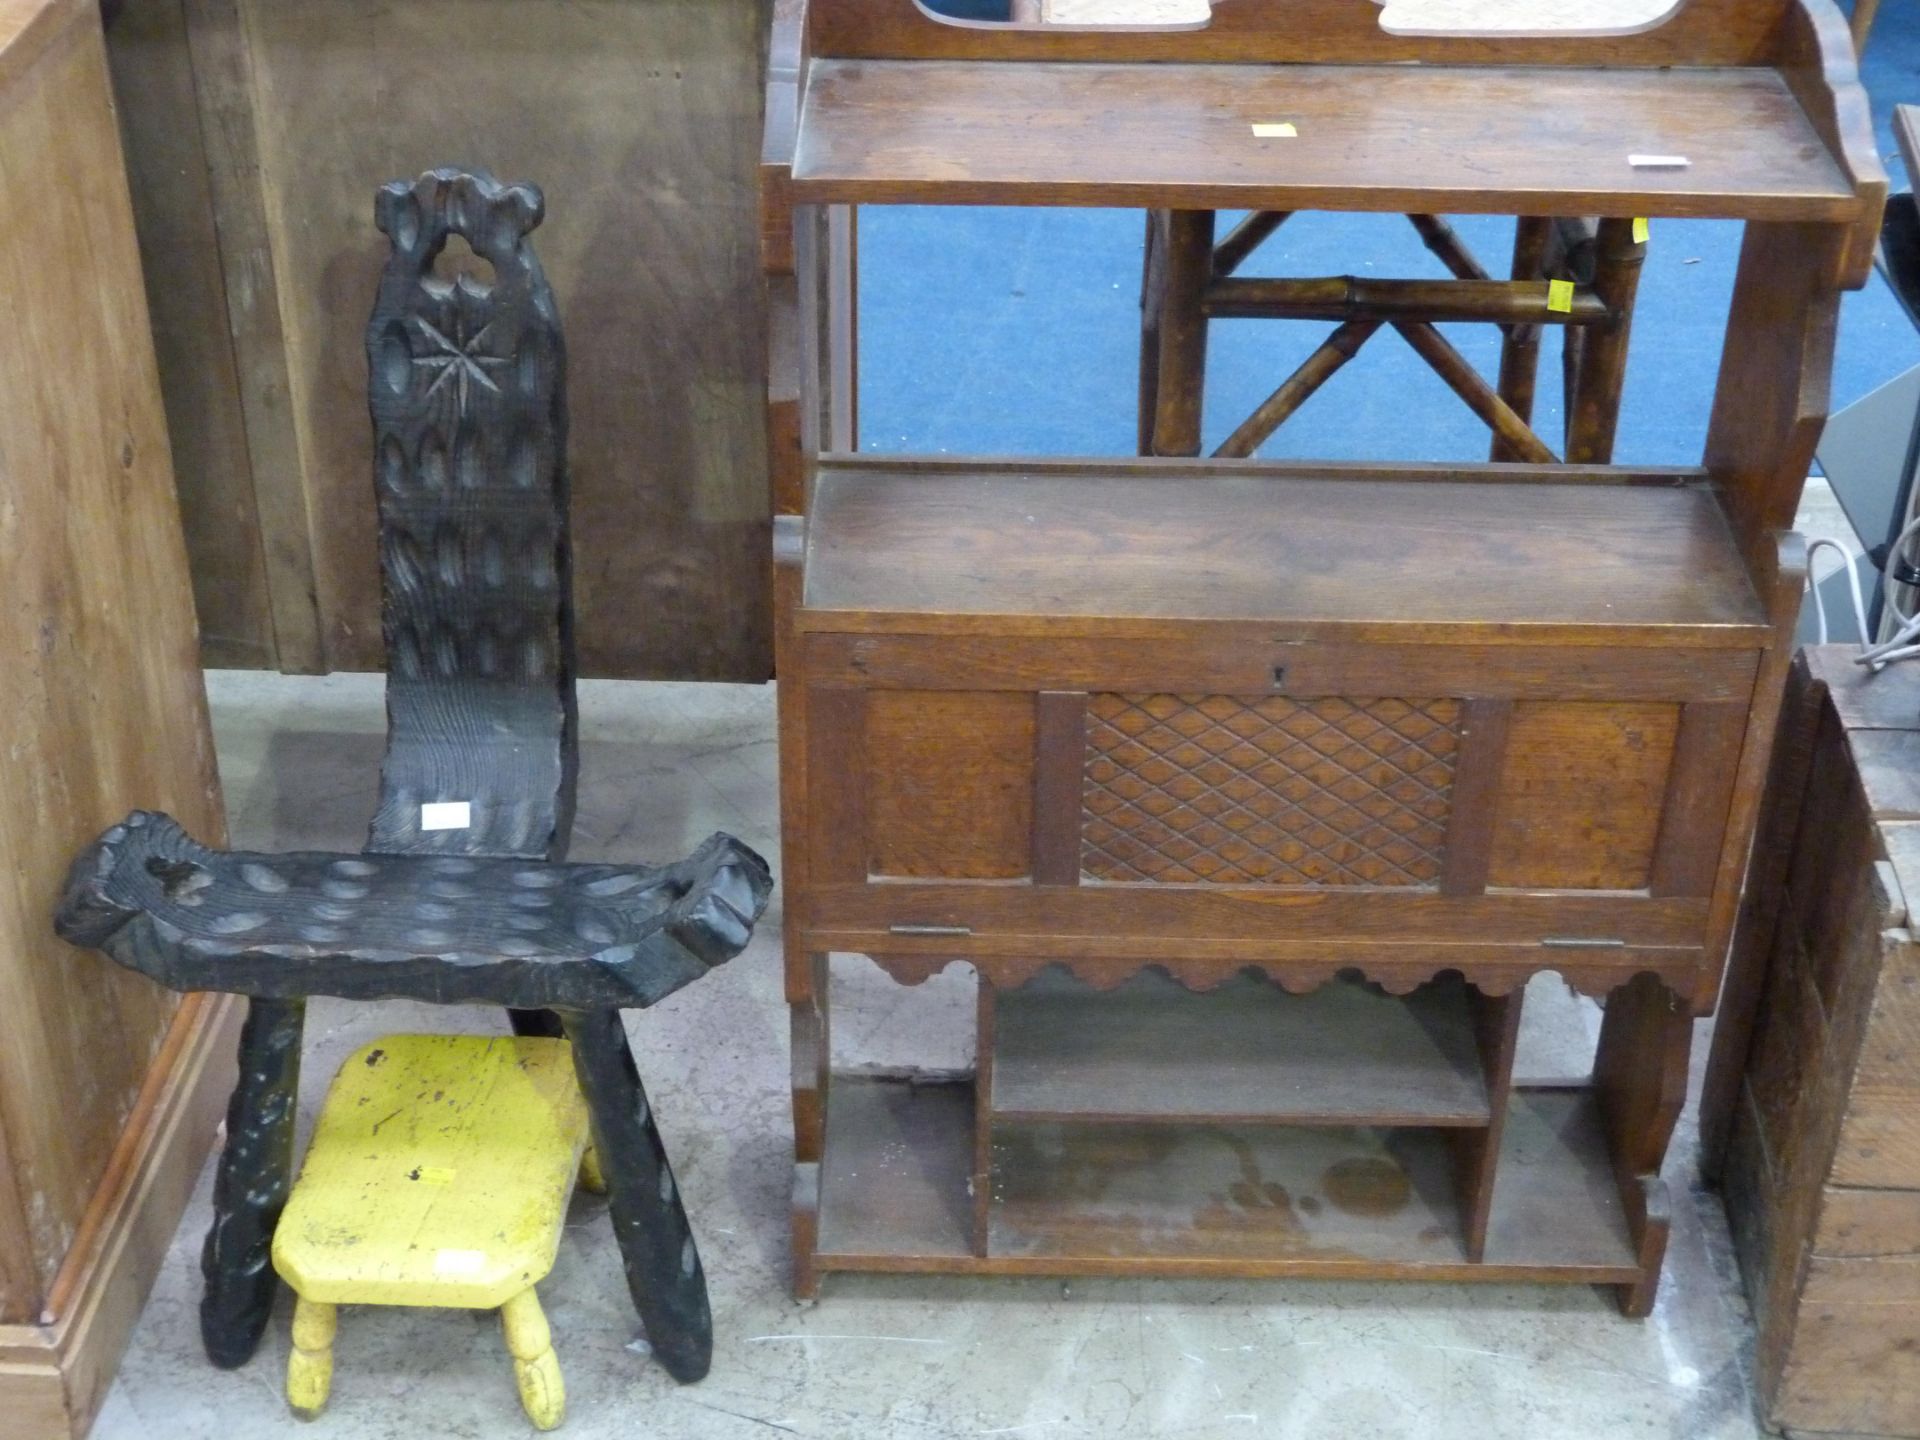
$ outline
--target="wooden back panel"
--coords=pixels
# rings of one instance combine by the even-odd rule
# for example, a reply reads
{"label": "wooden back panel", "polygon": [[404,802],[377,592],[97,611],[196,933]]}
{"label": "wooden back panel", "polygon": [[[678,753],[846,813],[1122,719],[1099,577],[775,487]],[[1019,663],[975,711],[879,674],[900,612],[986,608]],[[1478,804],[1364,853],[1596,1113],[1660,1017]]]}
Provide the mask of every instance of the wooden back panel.
{"label": "wooden back panel", "polygon": [[1391,34],[1381,27],[1381,7],[1373,0],[1216,0],[1212,22],[1204,27],[1096,28],[966,21],[935,15],[919,0],[809,0],[809,53],[820,58],[1233,62],[1528,64],[1584,66],[1741,65],[1761,63],[1771,51],[1773,36],[1786,15],[1801,4],[1831,10],[1831,0],[1680,0],[1665,22],[1614,35],[1469,36]]}
{"label": "wooden back panel", "polygon": [[[554,297],[528,238],[545,214],[542,195],[530,185],[503,186],[484,174],[439,169],[380,189],[375,215],[393,244],[366,336],[387,649],[389,739],[370,851],[560,858],[570,828],[577,763],[563,344]],[[455,235],[493,267],[493,282],[435,277],[434,263]],[[464,801],[472,807],[470,827],[422,831],[423,804]]]}

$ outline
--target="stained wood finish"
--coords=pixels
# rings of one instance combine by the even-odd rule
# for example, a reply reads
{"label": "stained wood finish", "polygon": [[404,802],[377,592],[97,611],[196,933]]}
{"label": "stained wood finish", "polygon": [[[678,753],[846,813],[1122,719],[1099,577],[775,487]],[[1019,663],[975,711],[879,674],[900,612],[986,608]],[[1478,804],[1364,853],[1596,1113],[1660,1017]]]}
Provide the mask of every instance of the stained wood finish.
{"label": "stained wood finish", "polygon": [[879,691],[869,697],[861,775],[837,777],[840,784],[868,783],[866,814],[868,849],[863,875],[904,878],[1009,879],[1030,875],[1035,722],[1033,696],[1014,693]]}
{"label": "stained wood finish", "polygon": [[[1451,213],[1713,216],[1858,225],[1869,210],[1778,73],[1753,67],[1664,71],[1564,69],[1545,81],[1527,72],[1450,66],[1314,67],[1284,74],[1252,65],[987,64],[953,61],[904,62],[816,58],[811,67],[791,182],[795,200],[824,203],[943,203]],[[1256,138],[1250,124],[1274,115],[1296,124],[1299,139]],[[1632,153],[1686,156],[1687,168],[1646,169],[1627,164]],[[1420,144],[1407,143],[1406,116],[1421,117]],[[1095,145],[1077,117],[1103,117]]]}
{"label": "stained wood finish", "polygon": [[1080,815],[1087,753],[1087,696],[1084,692],[1050,691],[1036,695],[1032,857],[1032,879],[1038,885],[1076,885],[1081,881],[1082,868]]}
{"label": "stained wood finish", "polygon": [[1355,8],[1339,0],[1218,0],[1207,26],[1077,27],[1055,24],[1029,28],[943,18],[911,0],[810,0],[807,38],[815,54],[877,59],[941,56],[975,59],[1259,60],[1264,62],[1433,61],[1518,65],[1743,65],[1760,58],[1792,0],[1688,0],[1660,25],[1609,36],[1406,36],[1385,30],[1376,11]]}
{"label": "stained wood finish", "polygon": [[[1630,1315],[1651,1307],[1672,1218],[1659,1171],[1683,1089],[1691,1025],[1711,1004],[1741,883],[1805,559],[1788,526],[1824,408],[1836,290],[1860,282],[1882,185],[1852,63],[1827,0],[1693,4],[1634,34],[1587,38],[1390,36],[1346,0],[1225,0],[1206,27],[1125,31],[951,23],[890,0],[817,0],[783,30],[766,155],[775,204],[793,206],[805,549],[785,565],[786,751],[807,768],[785,828],[811,840],[789,908],[788,994],[809,1048],[797,1087],[796,1288],[829,1270],[1582,1279],[1615,1285]],[[834,205],[914,203],[1122,204],[1147,210],[1139,461],[845,456],[849,335],[830,280]],[[1327,1124],[1344,1094],[1332,1080],[1301,1103],[1221,1118],[1187,1066],[1258,1055],[1204,1047],[1233,1031],[1235,986],[1306,1014],[1358,975],[1399,1007],[1448,970],[1476,989],[1471,1036],[1488,1103],[1471,1124],[1398,1123],[1379,1133]],[[874,784],[849,770],[877,702],[937,715],[937,696],[1032,705],[1029,873],[867,879]],[[1632,218],[1665,214],[1750,220],[1706,461],[1696,472],[1578,463],[1609,452],[1631,315]],[[1261,466],[1244,458],[1386,319],[1397,322],[1498,433],[1494,465]],[[1335,790],[1400,757],[1405,737],[1382,730],[1373,759],[1331,771],[1287,763],[1278,732],[1395,702],[1449,705],[1449,782],[1385,804],[1401,820],[1444,792],[1390,884],[1319,865],[1314,816],[1260,807],[1295,777]],[[820,1074],[812,953],[863,952],[904,985],[962,963],[979,975],[982,1056],[971,1086]],[[1294,211],[1404,211],[1454,280],[1423,287],[1236,281],[1232,272]],[[1196,454],[1207,304],[1245,314],[1309,310],[1347,325],[1209,462]],[[1511,1089],[1520,988],[1547,968],[1611,1004],[1595,1085],[1578,1090]],[[1539,329],[1569,319],[1567,466],[1528,427]],[[1523,289],[1495,289],[1439,216],[1447,212],[1597,217],[1521,224],[1513,263]],[[1503,325],[1508,339],[1499,391],[1460,363],[1416,304]],[[964,785],[979,731],[957,707],[943,746]],[[1065,1096],[1056,1038],[1101,1077]],[[1061,1012],[1027,1024],[1025,986],[1062,987]],[[1575,282],[1572,315],[1540,314],[1545,278]],[[1220,1162],[1251,1154],[1287,1203]],[[1179,1056],[1151,1036],[1187,1022],[1204,1035]],[[816,1082],[830,1095],[822,1149],[811,1150]],[[1256,212],[1216,246],[1215,209]],[[1632,167],[1632,152],[1685,154],[1686,167]],[[1113,1028],[1137,986],[1168,992]],[[1340,1213],[1326,1174],[1363,1175]],[[1834,1003],[1810,973],[1796,1015]],[[1270,120],[1294,123],[1290,140],[1252,134]],[[1107,734],[1135,711],[1149,727]]]}
{"label": "stained wood finish", "polygon": [[[988,1256],[970,1253],[966,1189],[973,1139],[971,1087],[843,1076],[834,1083],[841,1102],[825,1168],[818,1265],[823,1269],[1001,1274],[1115,1274],[1346,1278],[1615,1283],[1639,1273],[1623,1210],[1611,1201],[1604,1143],[1590,1101],[1575,1092],[1519,1091],[1502,1147],[1512,1183],[1496,1196],[1484,1264],[1466,1258],[1442,1132],[1338,1127],[1181,1130],[1129,1125],[1018,1127],[998,1147]],[[1248,1181],[1234,1154],[1250,1154],[1272,1187]]]}
{"label": "stained wood finish", "polygon": [[1133,883],[1434,888],[1440,876],[1459,741],[1459,704],[1451,699],[1316,700],[1102,693],[1088,699],[1081,815],[1081,869],[1090,879],[1115,884]]}
{"label": "stained wood finish", "polygon": [[1508,733],[1506,774],[1496,804],[1488,883],[1495,888],[1636,891],[1648,886],[1679,726],[1678,707],[1658,705],[1561,704],[1528,701],[1516,703]]}
{"label": "stained wood finish", "polygon": [[1022,641],[990,636],[809,634],[804,647],[805,665],[835,696],[861,693],[844,687],[867,685],[904,689],[1037,690],[1054,684],[1131,693],[1167,685],[1176,693],[1260,694],[1280,683],[1294,697],[1375,696],[1406,688],[1413,674],[1429,694],[1483,697],[1486,701],[1532,698],[1748,702],[1754,692],[1758,655],[1750,651],[1625,648],[1600,645],[1553,649],[1495,644],[1428,646],[1371,643],[1363,646],[1275,638],[1271,626],[1219,624],[1190,640],[1052,636]]}
{"label": "stained wood finish", "polygon": [[1763,1418],[1775,1426],[1888,1434],[1920,1433],[1909,1322],[1915,1297],[1910,1275],[1920,1201],[1920,1151],[1911,1117],[1919,1090],[1911,1062],[1920,967],[1909,931],[1909,897],[1920,892],[1920,850],[1904,775],[1870,759],[1920,730],[1920,678],[1896,668],[1870,678],[1841,646],[1807,650],[1795,670],[1782,720],[1753,884],[1770,892],[1745,907],[1727,993],[1735,1024],[1716,1032],[1703,1118],[1705,1138],[1723,1144],[1706,1159],[1724,1188],[1737,1249],[1760,1331],[1756,1381]]}
{"label": "stained wood finish", "polygon": [[1240,976],[1196,997],[1165,977],[1145,973],[1104,995],[1052,971],[998,998],[991,1083],[986,1088],[995,1122],[1069,1121],[1086,1124],[1166,1123],[1488,1127],[1493,1085],[1476,1038],[1475,998],[1464,984],[1443,979],[1399,1001],[1360,982],[1338,982],[1297,998],[1263,981]]}
{"label": "stained wood finish", "polygon": [[[1548,488],[1384,479],[1300,479],[1262,471],[1147,474],[1036,462],[1021,472],[924,471],[878,466],[822,466],[815,485],[801,628],[825,632],[1178,635],[1199,620],[1264,622],[1303,640],[1315,632],[1379,640],[1528,638],[1752,648],[1764,633],[1764,617],[1713,494],[1704,490]],[[1407,586],[1408,573],[1447,578],[1447,584]]]}
{"label": "stained wood finish", "polygon": [[478,25],[468,0],[326,0],[293,8],[263,0],[130,0],[112,34],[147,250],[167,257],[148,277],[163,336],[168,415],[184,477],[203,627],[222,660],[307,669],[383,669],[369,436],[359,332],[385,250],[364,225],[366,187],[445,162],[448,133],[460,135],[460,159],[539,180],[564,215],[543,233],[543,257],[571,329],[573,506],[581,541],[577,580],[581,661],[587,674],[763,681],[772,671],[765,546],[769,467],[761,417],[767,339],[757,255],[762,58],[773,0],[634,6],[619,0],[501,6]]}
{"label": "stained wood finish", "polygon": [[180,1002],[156,985],[61,944],[47,923],[63,869],[87,837],[130,803],[169,806],[215,837],[224,823],[194,632],[191,590],[123,160],[96,7],[73,0],[23,0],[0,8],[0,278],[9,303],[0,347],[0,453],[6,456],[0,539],[0,720],[9,741],[0,783],[0,1000],[9,1020],[0,1053],[0,1415],[0,1427],[46,1437],[82,1436],[104,1394],[202,1166],[231,1073],[222,1051],[234,1028],[230,1005]]}
{"label": "stained wood finish", "polygon": [[1441,889],[1447,895],[1469,895],[1483,893],[1488,883],[1493,839],[1498,816],[1499,788],[1505,768],[1514,706],[1510,701],[1481,698],[1465,703],[1460,726],[1460,759],[1456,765],[1451,810],[1446,834]]}
{"label": "stained wood finish", "polygon": [[[144,271],[152,280],[147,289],[205,661],[213,667],[274,668],[276,637],[258,498],[254,490],[235,342],[226,325],[207,322],[226,313],[226,293],[210,170],[197,106],[185,0],[146,0],[118,7],[112,18],[108,46]],[[139,123],[154,114],[177,117],[168,124]]]}

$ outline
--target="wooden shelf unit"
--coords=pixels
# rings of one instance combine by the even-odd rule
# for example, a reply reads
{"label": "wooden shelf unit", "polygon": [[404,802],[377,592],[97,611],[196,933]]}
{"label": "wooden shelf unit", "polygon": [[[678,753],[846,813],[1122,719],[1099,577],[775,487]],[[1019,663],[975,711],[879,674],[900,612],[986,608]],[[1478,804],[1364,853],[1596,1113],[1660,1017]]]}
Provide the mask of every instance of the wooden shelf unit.
{"label": "wooden shelf unit", "polygon": [[[1221,0],[1203,29],[1104,30],[946,22],[908,0],[784,0],[773,43],[763,178],[764,258],[770,291],[787,989],[794,1016],[795,1291],[812,1294],[823,1270],[1415,1277],[1609,1283],[1632,1316],[1651,1308],[1668,1229],[1660,1169],[1684,1095],[1693,1018],[1714,1007],[1804,580],[1804,549],[1789,529],[1822,422],[1839,292],[1868,276],[1885,188],[1845,23],[1829,0],[1686,0],[1665,23],[1614,37],[1393,36],[1352,0]],[[1747,223],[1716,399],[1697,468],[858,455],[854,207],[903,203],[1731,218]],[[961,962],[980,975],[979,1066],[970,1083],[832,1073],[827,954],[864,953],[904,985]],[[1512,1085],[1513,1032],[1527,979],[1549,969],[1607,1004],[1591,1084],[1571,1090]],[[1583,325],[1625,326],[1601,287],[1580,296]]]}

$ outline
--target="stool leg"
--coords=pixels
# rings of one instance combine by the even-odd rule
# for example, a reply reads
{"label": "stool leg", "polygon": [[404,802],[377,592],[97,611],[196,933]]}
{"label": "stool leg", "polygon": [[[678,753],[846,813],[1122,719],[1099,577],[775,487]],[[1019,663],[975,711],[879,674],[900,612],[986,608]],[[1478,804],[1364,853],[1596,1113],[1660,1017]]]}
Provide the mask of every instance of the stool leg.
{"label": "stool leg", "polygon": [[516,1381],[523,1408],[537,1430],[553,1431],[565,1420],[565,1386],[552,1344],[550,1329],[534,1289],[530,1287],[509,1300],[500,1311],[506,1346],[514,1361]]}
{"label": "stool leg", "polygon": [[686,1383],[704,1377],[711,1363],[712,1327],[706,1284],[691,1230],[617,1010],[563,1014],[579,1083],[591,1109],[593,1140],[609,1191],[609,1211],[621,1249],[629,1290],[654,1353],[676,1379]]}
{"label": "stool leg", "polygon": [[601,1166],[597,1149],[590,1143],[583,1153],[578,1175],[578,1182],[581,1187],[596,1195],[605,1195],[608,1189],[606,1178]]}
{"label": "stool leg", "polygon": [[271,1239],[291,1186],[300,1055],[306,1001],[252,999],[240,1041],[239,1078],[229,1103],[226,1140],[215,1179],[212,1222],[201,1254],[205,1289],[200,1310],[203,1346],[214,1365],[231,1369],[245,1364],[254,1353],[270,1317],[279,1279],[271,1264]]}
{"label": "stool leg", "polygon": [[290,1408],[302,1420],[315,1420],[324,1409],[329,1396],[333,1370],[332,1348],[337,1331],[337,1309],[335,1305],[297,1297],[287,1375],[287,1395]]}

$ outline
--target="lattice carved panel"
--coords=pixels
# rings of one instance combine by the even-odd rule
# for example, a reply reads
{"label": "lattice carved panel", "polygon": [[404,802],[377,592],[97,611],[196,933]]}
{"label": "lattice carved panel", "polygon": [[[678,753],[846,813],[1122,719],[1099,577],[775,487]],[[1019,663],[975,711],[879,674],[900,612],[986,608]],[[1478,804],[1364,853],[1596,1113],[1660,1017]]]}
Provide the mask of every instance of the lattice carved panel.
{"label": "lattice carved panel", "polygon": [[1224,885],[1434,887],[1440,879],[1459,742],[1461,705],[1457,700],[1256,698],[1101,693],[1089,696],[1082,798],[1082,874],[1089,880],[1122,883],[1191,883]]}

